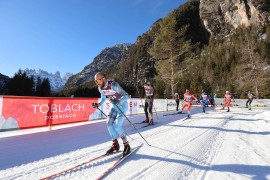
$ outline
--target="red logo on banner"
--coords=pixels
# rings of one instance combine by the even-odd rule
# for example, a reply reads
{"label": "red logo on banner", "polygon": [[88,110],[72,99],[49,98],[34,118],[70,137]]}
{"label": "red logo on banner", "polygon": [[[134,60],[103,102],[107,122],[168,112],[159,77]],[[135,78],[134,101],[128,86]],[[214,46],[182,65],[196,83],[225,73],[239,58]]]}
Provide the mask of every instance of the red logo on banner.
{"label": "red logo on banner", "polygon": [[85,99],[79,98],[40,98],[18,97],[3,97],[2,115],[6,118],[12,117],[18,122],[19,128],[26,128],[44,126],[70,123],[84,121],[88,121],[90,116],[96,109],[92,108],[92,103],[97,103],[98,99],[96,98],[89,98]]}

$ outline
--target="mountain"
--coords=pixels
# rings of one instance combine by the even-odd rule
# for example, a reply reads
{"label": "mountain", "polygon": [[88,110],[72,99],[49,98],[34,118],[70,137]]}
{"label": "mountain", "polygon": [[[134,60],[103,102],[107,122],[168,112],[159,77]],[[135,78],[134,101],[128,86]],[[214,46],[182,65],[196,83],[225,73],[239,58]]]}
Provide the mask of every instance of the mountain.
{"label": "mountain", "polygon": [[40,69],[34,70],[36,69],[30,69],[26,68],[28,69],[22,70],[22,72],[25,72],[28,77],[29,77],[33,76],[35,80],[39,77],[42,79],[48,78],[50,82],[51,87],[51,91],[54,92],[58,92],[62,90],[64,86],[67,81],[73,74],[69,73],[66,73],[62,78],[59,71],[55,72],[55,74],[51,73],[49,73],[46,71]]}
{"label": "mountain", "polygon": [[9,77],[4,75],[0,73],[0,95],[6,94],[8,90],[8,89],[7,85],[10,79]]}
{"label": "mountain", "polygon": [[130,44],[115,56],[114,48],[107,48],[98,55],[91,64],[87,65],[83,71],[71,77],[65,86],[66,90],[81,87],[82,84],[89,88],[93,88],[93,83],[85,84],[92,80],[96,71],[101,71],[107,74],[108,77],[115,79],[128,90],[131,95],[138,97],[140,93],[136,90],[147,80],[151,81],[155,86],[155,96],[171,98],[175,90],[183,91],[187,88],[198,94],[203,89],[210,93],[217,93],[220,97],[226,89],[234,92],[238,97],[245,96],[247,89],[255,92],[258,98],[270,97],[270,79],[268,75],[269,71],[266,67],[270,66],[270,0],[223,0],[219,1],[209,0],[189,0],[185,4],[181,5],[174,10],[163,19],[159,19],[152,25],[148,31],[139,36],[134,44]]}
{"label": "mountain", "polygon": [[232,32],[236,28],[240,26],[248,26],[253,25],[259,27],[270,23],[270,11],[269,13],[270,1],[268,0],[222,0],[218,1],[200,0],[200,16],[207,30],[213,35],[221,35],[225,36]]}
{"label": "mountain", "polygon": [[86,66],[84,68],[81,72],[70,77],[64,87],[64,89],[68,89],[73,88],[93,80],[96,73],[100,71],[109,71],[113,69],[121,60],[124,56],[123,56],[129,48],[130,44],[126,43],[122,43],[124,44],[118,44],[114,46],[107,48],[104,49],[99,55],[94,58],[93,62]]}

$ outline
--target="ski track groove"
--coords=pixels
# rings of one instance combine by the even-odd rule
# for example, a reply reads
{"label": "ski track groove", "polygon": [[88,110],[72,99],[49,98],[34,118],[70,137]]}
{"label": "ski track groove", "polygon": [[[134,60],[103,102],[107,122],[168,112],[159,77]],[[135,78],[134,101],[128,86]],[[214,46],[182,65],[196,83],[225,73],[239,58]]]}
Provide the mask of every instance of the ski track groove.
{"label": "ski track groove", "polygon": [[[204,136],[205,134],[209,133],[209,141],[213,141],[211,140],[217,136],[215,135],[221,133],[218,131],[215,133],[211,133],[216,130],[210,129],[206,129],[208,130],[204,130],[198,134],[196,134],[193,136],[192,136],[184,142],[178,145],[170,152],[162,156],[163,159],[167,158],[179,151],[176,150],[180,148],[178,147],[182,147],[180,151],[182,152],[186,149],[184,148],[190,144],[194,144],[194,141],[198,140],[199,141],[200,141],[200,137]],[[158,168],[154,168],[160,163],[163,163],[163,161],[159,160],[157,161],[152,163],[147,166],[145,166],[141,168],[137,171],[132,174],[134,175],[127,176],[126,180],[127,179],[143,179],[145,175],[149,173],[149,172],[153,172],[153,171]],[[227,120],[225,119],[213,125],[214,126],[220,127],[224,126],[227,122]],[[158,134],[162,136],[161,132],[164,133],[164,131],[173,128],[177,128],[175,127],[171,127],[161,131],[157,131],[159,132]],[[186,122],[179,124],[181,125],[186,124],[191,122],[192,121],[188,121]],[[185,169],[185,173],[189,168],[189,171],[193,171],[188,167],[183,169]],[[196,157],[193,157],[193,161],[198,161]],[[201,146],[197,147],[200,148],[201,148]],[[173,124],[175,123],[170,123]],[[196,155],[199,156],[201,155]]]}
{"label": "ski track groove", "polygon": [[[222,132],[218,135],[222,137],[216,139],[221,139],[223,140],[218,143],[217,144],[216,148],[212,148],[216,151],[214,151],[211,153],[207,161],[210,164],[209,169],[202,171],[203,172],[199,173],[203,175],[199,175],[196,179],[200,180],[201,179],[209,179],[207,177],[211,169],[212,164],[215,160],[215,159],[220,152],[222,148],[224,141],[226,138],[228,134],[224,132]],[[246,119],[244,114],[239,115],[238,113],[231,113],[233,115],[229,116],[229,119],[227,120],[238,120],[239,118],[236,118],[240,116],[241,118],[240,117],[241,120],[244,116],[244,119]],[[253,116],[258,115],[258,113],[247,112],[245,113]],[[227,128],[225,127],[229,128],[229,123],[230,125],[231,121],[227,121],[224,127]],[[235,157],[233,158],[238,159],[239,162],[243,162],[238,156],[234,155]],[[247,143],[246,139],[241,137],[241,135],[239,135],[239,138]],[[261,156],[254,151],[253,153],[257,154],[260,157],[264,157],[262,156]],[[247,177],[249,178],[249,176],[244,174],[241,175]],[[233,177],[232,178],[233,180]]]}
{"label": "ski track groove", "polygon": [[[119,173],[121,174],[124,169],[122,167],[126,164],[125,171],[130,166],[140,163],[142,166],[134,172],[125,175],[122,179],[147,179],[160,173],[154,173],[159,170],[160,164],[164,163],[164,168],[169,173],[168,177],[177,177],[180,179],[207,179],[209,171],[213,162],[221,150],[225,139],[228,133],[215,129],[220,128],[224,129],[229,128],[230,120],[242,120],[246,115],[257,116],[259,112],[256,113],[248,111],[244,114],[240,114],[236,112],[223,113],[219,110],[215,110],[206,113],[193,115],[190,119],[184,120],[184,118],[168,123],[162,123],[162,120],[156,127],[144,128],[144,131],[139,131],[149,143],[153,147],[148,147],[141,138],[138,133],[133,131],[131,136],[133,140],[130,140],[134,148],[136,144],[143,143],[146,147],[146,151],[137,151],[138,159],[135,157],[120,165],[109,174],[105,179],[115,179]],[[1,180],[20,179],[25,179],[29,180],[34,179],[43,178],[63,170],[83,163],[89,159],[100,155],[100,152],[106,151],[109,142],[105,142],[103,148],[100,146],[81,149],[52,157],[13,167],[4,172],[8,176],[2,176],[0,171]],[[107,169],[117,158],[119,154],[102,158],[71,170],[50,179],[94,179],[100,175],[99,173]],[[181,140],[174,143],[175,145],[168,148],[158,144],[157,147],[155,145],[161,136],[174,140],[175,137]],[[144,157],[144,152],[147,156],[147,148],[154,148],[162,152],[160,156],[153,157],[140,159],[141,156]],[[177,166],[181,171],[176,176],[174,171],[170,171],[170,166]],[[248,149],[260,157],[264,155],[262,152],[256,152],[255,148]],[[248,144],[247,137],[239,135],[240,140]],[[256,120],[264,120],[267,126],[268,121],[259,118]],[[167,136],[166,134],[167,131],[174,131]],[[32,168],[31,170],[31,165],[39,165]],[[166,174],[165,176],[160,179],[167,179]],[[213,123],[208,124],[206,119]],[[9,173],[15,170],[16,174]],[[143,162],[149,162],[147,165]],[[183,135],[183,137],[176,137]],[[207,128],[211,126],[212,128]],[[161,143],[166,144],[166,142]]]}
{"label": "ski track groove", "polygon": [[[65,156],[67,156],[63,159],[61,159],[63,155],[58,155],[58,156],[36,162],[32,162],[28,164],[22,165],[21,164],[22,169],[18,171],[17,169],[16,174],[12,173],[14,175],[3,178],[3,180],[5,180],[21,178],[21,173],[24,172],[25,177],[30,178],[31,176],[36,177],[33,173],[38,172],[44,172],[49,170],[51,173],[46,175],[48,176],[59,172],[59,169],[68,169],[77,165],[81,164],[87,160],[85,159],[90,159],[93,157],[100,155],[100,151],[105,151],[106,148],[98,149],[91,151],[91,155],[89,158],[88,150],[89,152],[88,148],[84,148],[87,150],[79,150],[72,152],[65,153],[64,157]],[[32,169],[28,167],[35,163],[41,164],[42,165]],[[75,155],[80,151],[84,151],[84,153],[83,154]],[[50,163],[52,159],[58,159],[56,162]],[[12,170],[13,169],[18,167],[15,167],[10,169],[11,172]],[[47,176],[42,174],[42,176]],[[43,177],[39,177],[42,178],[44,178]],[[92,153],[97,153],[95,154]],[[49,163],[46,162],[48,161]]]}
{"label": "ski track groove", "polygon": [[[217,139],[216,144],[218,144],[214,147],[216,147],[212,153],[210,153],[209,157],[206,162],[207,162],[208,166],[211,167],[212,163],[217,155],[220,151],[223,144],[225,137],[223,137],[227,135],[225,134],[227,133],[221,132],[217,135],[221,137],[216,137],[216,141]],[[205,171],[201,171],[203,172],[202,176],[198,176],[197,180],[198,179],[205,179],[207,177],[207,173],[210,171],[207,170],[203,170]],[[228,121],[223,125],[226,126],[228,122]],[[219,140],[221,139],[223,140],[218,142],[218,138]]]}
{"label": "ski track groove", "polygon": [[[86,151],[84,154],[78,156],[75,151],[71,153],[75,155],[69,156],[72,154],[67,153],[66,158],[62,160],[60,158],[56,163],[55,161],[52,163],[46,164],[46,162],[37,162],[44,165],[43,166],[32,169],[31,170],[30,172],[25,171],[24,175],[29,178],[29,176],[31,177],[36,170],[43,172],[46,170],[50,170],[50,166],[51,168],[52,169],[56,169],[56,171],[49,171],[52,172],[57,173],[57,167],[61,167],[61,169],[68,169],[71,167],[67,164],[71,164],[72,167],[74,167],[74,161],[76,161],[75,165],[76,164],[81,164],[82,162],[80,161],[85,161],[86,157],[88,156]],[[36,163],[34,162],[31,163],[24,166],[26,166],[25,168],[22,168],[22,170],[10,177],[6,177],[9,179],[16,179],[20,177],[21,177],[21,172],[28,168],[26,167],[29,166],[31,166],[32,163]],[[151,137],[157,135],[161,133],[166,132],[175,127],[168,127],[170,128],[166,128],[153,134],[148,135],[147,137]],[[181,125],[190,123],[190,122],[196,120],[194,119],[189,119],[189,121],[182,121]],[[82,169],[79,167],[69,172],[70,175],[69,176],[73,174],[72,171],[79,171],[77,169]],[[90,164],[96,164],[98,163],[102,160],[99,160],[99,162],[90,162]],[[98,149],[97,150],[90,152],[99,152],[102,150]],[[54,159],[58,159],[58,157],[51,157]],[[101,161],[104,162],[106,161],[106,160]],[[91,155],[93,156],[97,155],[95,154],[96,155]],[[136,138],[137,139],[141,137]]]}

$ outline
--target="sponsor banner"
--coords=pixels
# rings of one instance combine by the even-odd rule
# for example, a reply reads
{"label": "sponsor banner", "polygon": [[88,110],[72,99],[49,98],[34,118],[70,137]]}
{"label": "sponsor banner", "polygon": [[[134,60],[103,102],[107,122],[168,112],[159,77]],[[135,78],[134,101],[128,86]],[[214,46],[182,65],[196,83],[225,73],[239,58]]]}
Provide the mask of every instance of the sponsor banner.
{"label": "sponsor banner", "polygon": [[92,103],[96,103],[98,99],[96,98],[44,98],[22,97],[8,96],[4,96],[2,102],[2,115],[5,120],[10,118],[14,119],[17,123],[19,129],[34,127],[47,126],[53,125],[70,123],[82,121],[88,121],[90,116],[96,109],[92,108]]}
{"label": "sponsor banner", "polygon": [[[269,99],[253,99],[252,103],[251,104],[252,107],[270,107],[270,104]],[[231,106],[246,107],[246,105],[247,99],[235,99],[235,103],[232,99]],[[224,98],[216,98],[215,101],[216,105],[220,105],[223,106],[224,104]]]}
{"label": "sponsor banner", "polygon": [[[162,111],[175,110],[176,108],[176,104],[174,100],[162,99],[154,99],[152,111],[153,111],[153,114],[156,110],[158,112]],[[129,105],[129,109],[127,113],[127,115],[129,115],[145,113],[144,110],[145,99],[136,98],[132,98],[128,100]],[[168,104],[169,102],[169,106]]]}
{"label": "sponsor banner", "polygon": [[129,115],[138,114],[144,113],[144,105],[145,101],[143,99],[137,98],[130,98],[128,101],[128,110],[127,114]]}
{"label": "sponsor banner", "polygon": [[167,99],[154,99],[153,106],[153,110],[152,108],[153,114],[156,110],[157,112],[160,111],[166,111],[168,106],[167,105]]}
{"label": "sponsor banner", "polygon": [[[113,106],[110,102],[109,99],[106,99],[103,105],[100,106],[99,109],[95,109],[95,112],[90,115],[90,120],[92,120],[104,118],[109,115],[110,111]],[[98,102],[102,101],[101,100],[99,97]]]}
{"label": "sponsor banner", "polygon": [[[168,99],[167,102],[167,107],[168,111],[175,110],[176,110],[176,101],[173,99]],[[179,106],[181,107],[181,102],[179,102]]]}
{"label": "sponsor banner", "polygon": [[[108,99],[105,102],[100,108],[100,110],[92,108],[92,103],[96,103],[101,100],[97,98],[50,98],[7,96],[0,96],[0,132],[9,129],[20,129],[54,125],[72,123],[104,118],[109,115],[110,111],[113,106]],[[154,99],[153,112],[170,111],[175,111],[176,107],[176,103],[174,99]],[[128,98],[128,110],[125,115],[144,114],[144,107],[145,99],[135,98]],[[254,99],[252,103],[252,107],[270,107],[270,99]],[[230,105],[241,107],[245,107],[247,99],[237,99]],[[216,98],[215,100],[217,105],[224,105],[223,98]],[[182,106],[182,100],[178,106]]]}

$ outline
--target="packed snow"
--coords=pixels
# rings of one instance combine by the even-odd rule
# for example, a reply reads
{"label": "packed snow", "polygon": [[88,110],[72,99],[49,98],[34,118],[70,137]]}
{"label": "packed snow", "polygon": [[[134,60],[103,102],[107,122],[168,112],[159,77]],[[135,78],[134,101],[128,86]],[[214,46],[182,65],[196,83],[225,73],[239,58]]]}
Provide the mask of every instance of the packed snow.
{"label": "packed snow", "polygon": [[[256,179],[261,180],[270,179],[270,108],[254,108],[250,111],[246,108],[231,108],[231,112],[212,108],[207,108],[207,113],[201,113],[201,107],[192,107],[192,116],[189,120],[184,118],[188,115],[175,112],[161,112],[155,113],[155,125],[141,128],[144,124],[134,124],[144,120],[144,114],[128,116],[133,125],[126,121],[123,126],[128,134],[131,147],[140,147],[109,174],[104,179],[128,179],[132,180],[151,179],[204,179],[208,180],[221,179]],[[2,180],[27,179],[41,179],[63,171],[64,172],[50,179],[96,179],[110,167],[119,157],[120,153],[102,158],[89,163],[85,162],[106,152],[111,145],[111,141],[106,128],[106,120],[98,120],[83,125],[61,129],[54,127],[50,130],[39,132],[31,130],[25,130],[22,136],[14,132],[0,132],[0,176]],[[71,170],[66,170],[84,163],[85,164]],[[138,132],[143,136],[150,146],[142,139]],[[120,139],[121,146],[120,150],[124,150]]]}

